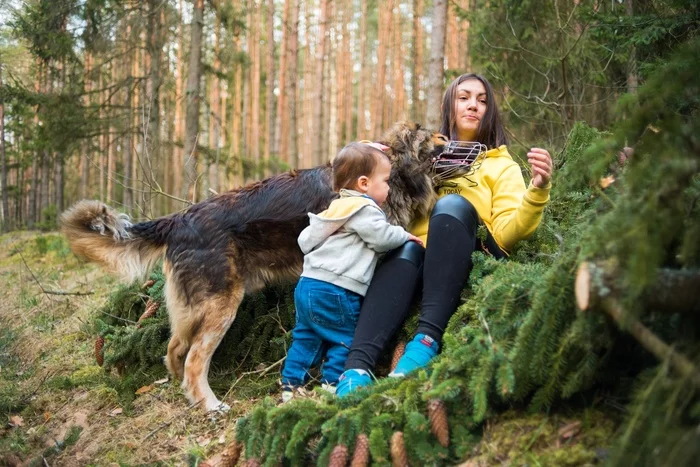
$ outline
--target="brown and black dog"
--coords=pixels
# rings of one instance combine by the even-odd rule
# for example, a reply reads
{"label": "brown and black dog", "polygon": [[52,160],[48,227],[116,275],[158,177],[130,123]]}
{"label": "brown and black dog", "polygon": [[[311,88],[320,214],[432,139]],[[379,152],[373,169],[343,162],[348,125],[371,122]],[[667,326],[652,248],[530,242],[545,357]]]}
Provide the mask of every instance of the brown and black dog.
{"label": "brown and black dog", "polygon": [[[307,170],[295,170],[218,195],[194,205],[183,212],[145,222],[131,224],[126,216],[98,201],[79,201],[61,215],[60,225],[74,253],[101,264],[130,280],[143,279],[160,259],[165,257],[163,268],[166,279],[165,296],[172,334],[165,359],[166,366],[172,375],[182,379],[182,388],[191,403],[201,403],[206,410],[227,410],[212,392],[207,379],[211,357],[234,320],[243,296],[273,282],[298,280],[304,258],[297,244],[297,237],[308,224],[308,212],[317,213],[325,209],[336,195],[331,188],[331,167],[327,165]],[[392,163],[389,194],[384,209],[391,222],[406,227],[414,218],[428,215],[437,199],[429,174],[431,159],[442,152],[448,140],[445,136],[409,123],[397,123],[382,139]]]}

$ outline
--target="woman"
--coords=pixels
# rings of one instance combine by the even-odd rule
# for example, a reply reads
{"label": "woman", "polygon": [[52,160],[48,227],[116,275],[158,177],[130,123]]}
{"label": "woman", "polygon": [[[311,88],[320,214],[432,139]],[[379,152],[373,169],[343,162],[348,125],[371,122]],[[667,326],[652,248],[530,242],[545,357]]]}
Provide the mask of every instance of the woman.
{"label": "woman", "polygon": [[540,223],[543,210],[549,198],[552,164],[550,154],[545,149],[533,148],[527,153],[533,179],[526,188],[520,168],[506,149],[507,141],[491,85],[479,74],[463,74],[449,85],[443,98],[441,132],[456,141],[471,141],[483,144],[488,150],[477,159],[466,172],[445,180],[437,187],[439,199],[429,218],[417,220],[411,227],[411,232],[422,239],[426,249],[411,241],[388,255],[377,270],[365,297],[351,348],[337,390],[337,395],[342,396],[371,383],[370,373],[385,346],[406,318],[414,293],[422,289],[422,303],[417,332],[390,376],[400,377],[425,366],[437,355],[446,325],[456,310],[460,295],[472,269],[471,255],[477,247],[477,227],[485,224],[489,233],[481,246],[497,258],[504,258],[517,242],[530,236]]}

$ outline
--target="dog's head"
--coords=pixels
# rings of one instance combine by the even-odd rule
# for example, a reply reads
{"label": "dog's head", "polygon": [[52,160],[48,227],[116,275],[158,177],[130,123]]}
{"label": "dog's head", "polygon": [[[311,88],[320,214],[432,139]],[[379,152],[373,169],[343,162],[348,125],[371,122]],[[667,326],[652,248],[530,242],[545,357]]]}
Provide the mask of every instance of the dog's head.
{"label": "dog's head", "polygon": [[438,132],[424,128],[419,124],[411,122],[398,122],[382,136],[380,142],[390,147],[388,154],[394,165],[414,165],[427,173],[433,158],[440,155],[449,142],[448,137]]}
{"label": "dog's head", "polygon": [[430,174],[433,158],[441,154],[449,142],[447,137],[435,131],[423,128],[419,124],[407,122],[399,122],[383,135],[379,142],[391,148],[386,152],[392,163],[392,170],[389,182],[390,190],[384,209],[392,223],[406,227],[415,219],[429,215],[436,201],[436,196]]}

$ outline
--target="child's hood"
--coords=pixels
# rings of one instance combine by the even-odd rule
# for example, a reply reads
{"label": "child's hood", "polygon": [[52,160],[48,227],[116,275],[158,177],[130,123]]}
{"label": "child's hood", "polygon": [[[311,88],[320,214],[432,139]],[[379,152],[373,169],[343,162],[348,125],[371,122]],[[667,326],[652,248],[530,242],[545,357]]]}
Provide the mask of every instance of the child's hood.
{"label": "child's hood", "polygon": [[353,195],[351,191],[341,190],[341,197],[333,201],[328,209],[318,214],[309,213],[310,222],[310,226],[305,229],[299,237],[298,242],[303,252],[310,251],[320,244],[344,226],[347,221],[363,208],[370,206],[375,209],[380,209],[374,201],[370,198],[359,194]]}

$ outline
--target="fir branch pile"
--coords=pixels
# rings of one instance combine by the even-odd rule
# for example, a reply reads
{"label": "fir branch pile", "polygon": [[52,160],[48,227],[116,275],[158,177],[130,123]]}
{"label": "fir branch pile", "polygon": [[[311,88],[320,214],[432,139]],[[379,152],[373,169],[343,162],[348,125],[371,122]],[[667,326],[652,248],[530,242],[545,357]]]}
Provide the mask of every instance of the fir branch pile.
{"label": "fir branch pile", "polygon": [[[661,267],[700,274],[700,176],[700,125],[697,118],[700,95],[700,79],[692,67],[700,60],[700,41],[693,40],[645,83],[636,96],[627,96],[620,104],[621,122],[612,134],[602,134],[584,124],[576,124],[559,159],[552,200],[538,234],[504,263],[477,254],[471,283],[465,293],[467,298],[449,323],[440,357],[428,369],[403,380],[383,380],[344,399],[301,400],[277,407],[270,399],[238,422],[236,438],[245,445],[245,457],[270,466],[287,460],[292,464],[338,465],[336,453],[353,452],[368,439],[371,462],[378,465],[399,464],[406,458],[410,464],[428,465],[458,462],[479,454],[472,451],[482,434],[484,422],[511,408],[547,413],[575,403],[589,408],[600,404],[599,400],[622,401],[625,416],[609,460],[618,465],[689,465],[699,454],[700,398],[692,380],[673,371],[668,360],[659,361],[626,332],[628,323],[637,320],[691,360],[697,376],[699,323],[697,314],[669,311],[648,306],[645,294],[655,284]],[[606,287],[622,306],[625,318],[620,326],[599,309],[578,310],[573,287],[577,269],[583,261],[614,263],[617,274]],[[449,444],[444,446],[429,407],[439,404],[446,409]],[[616,162],[619,149],[633,143],[635,155],[623,168]],[[582,457],[559,456],[559,465],[580,462]],[[612,174],[615,181],[607,187],[599,181]],[[581,447],[571,443],[563,451]]]}

